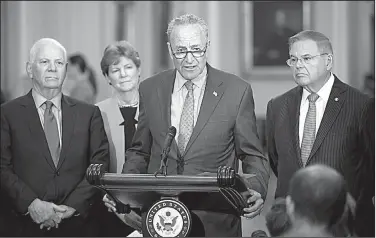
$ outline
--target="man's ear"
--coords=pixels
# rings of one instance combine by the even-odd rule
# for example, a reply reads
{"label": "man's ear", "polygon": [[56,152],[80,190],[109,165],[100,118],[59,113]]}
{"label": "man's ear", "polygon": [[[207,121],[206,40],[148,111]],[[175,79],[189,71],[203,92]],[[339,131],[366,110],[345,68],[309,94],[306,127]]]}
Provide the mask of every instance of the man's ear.
{"label": "man's ear", "polygon": [[290,195],[289,194],[286,198],[286,210],[287,214],[291,217],[293,217],[294,212],[295,208],[294,202],[292,200]]}
{"label": "man's ear", "polygon": [[327,70],[331,70],[333,67],[333,56],[332,54],[328,54],[327,56],[326,65]]}
{"label": "man's ear", "polygon": [[167,46],[169,51],[169,54],[172,61],[173,59],[173,53],[171,49],[171,45],[170,42],[167,42]]}
{"label": "man's ear", "polygon": [[26,70],[27,74],[31,80],[33,77],[32,68],[32,64],[29,62],[27,62],[26,65]]}

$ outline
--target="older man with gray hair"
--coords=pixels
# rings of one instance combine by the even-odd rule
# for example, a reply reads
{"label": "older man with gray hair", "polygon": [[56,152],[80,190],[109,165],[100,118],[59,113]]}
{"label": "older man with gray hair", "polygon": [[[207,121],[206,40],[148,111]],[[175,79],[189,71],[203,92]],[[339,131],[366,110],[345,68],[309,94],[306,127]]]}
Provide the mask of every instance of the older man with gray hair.
{"label": "older man with gray hair", "polygon": [[[141,82],[140,86],[139,117],[138,126],[134,136],[132,145],[126,152],[126,161],[123,167],[123,173],[149,173],[153,174],[160,168],[160,157],[166,134],[171,126],[176,127],[176,136],[172,142],[169,158],[168,174],[189,175],[195,175],[207,172],[215,174],[220,166],[230,166],[237,170],[241,160],[243,173],[254,175],[248,176],[249,186],[247,196],[247,202],[249,206],[244,209],[244,217],[251,218],[257,216],[261,211],[266,196],[269,176],[268,160],[263,154],[262,147],[257,134],[253,95],[251,85],[237,76],[214,68],[207,63],[208,53],[210,44],[207,25],[203,19],[191,14],[186,14],[172,20],[167,29],[168,40],[167,44],[174,68],[155,75]],[[228,203],[222,197],[209,195],[199,198],[192,198],[193,206],[192,211],[193,223],[190,236],[242,236],[240,216],[229,206],[223,206]],[[115,205],[108,202],[109,207]]]}
{"label": "older man with gray hair", "polygon": [[100,163],[107,167],[109,158],[109,148],[101,114],[98,107],[81,102],[61,94],[62,85],[66,76],[67,61],[66,50],[58,41],[48,38],[44,38],[37,41],[31,48],[29,60],[26,65],[26,71],[32,82],[32,89],[25,95],[10,101],[1,105],[1,192],[7,202],[8,221],[11,227],[8,236],[82,236],[86,226],[88,210],[96,197],[97,191],[85,179],[86,168],[92,163]]}

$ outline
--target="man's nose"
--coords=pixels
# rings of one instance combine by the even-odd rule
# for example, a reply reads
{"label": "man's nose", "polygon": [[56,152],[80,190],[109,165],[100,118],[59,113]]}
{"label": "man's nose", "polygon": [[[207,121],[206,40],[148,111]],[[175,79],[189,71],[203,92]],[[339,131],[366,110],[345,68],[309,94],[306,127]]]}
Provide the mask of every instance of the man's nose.
{"label": "man's nose", "polygon": [[303,59],[297,59],[296,66],[298,68],[300,68],[304,66],[303,61]]}
{"label": "man's nose", "polygon": [[193,52],[188,52],[186,58],[186,60],[188,63],[193,62],[194,58],[193,54],[191,53]]}
{"label": "man's nose", "polygon": [[49,65],[48,70],[51,71],[56,71],[57,68],[54,62],[50,62]]}

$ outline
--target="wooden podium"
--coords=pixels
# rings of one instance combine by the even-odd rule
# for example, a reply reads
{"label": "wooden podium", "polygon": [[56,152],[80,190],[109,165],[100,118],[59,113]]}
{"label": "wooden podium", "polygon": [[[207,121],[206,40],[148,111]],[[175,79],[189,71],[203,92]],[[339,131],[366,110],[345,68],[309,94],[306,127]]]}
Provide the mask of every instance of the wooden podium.
{"label": "wooden podium", "polygon": [[240,216],[243,215],[243,210],[247,205],[247,198],[244,194],[247,190],[247,182],[230,167],[219,167],[217,173],[205,173],[197,175],[169,175],[137,174],[126,174],[106,173],[102,168],[102,164],[91,164],[87,170],[86,177],[89,183],[104,191],[115,200],[118,213],[128,213],[132,210],[140,214],[147,214],[143,216],[142,231],[144,236],[159,237],[184,237],[188,236],[192,225],[190,210],[201,210],[224,211],[233,213]]}

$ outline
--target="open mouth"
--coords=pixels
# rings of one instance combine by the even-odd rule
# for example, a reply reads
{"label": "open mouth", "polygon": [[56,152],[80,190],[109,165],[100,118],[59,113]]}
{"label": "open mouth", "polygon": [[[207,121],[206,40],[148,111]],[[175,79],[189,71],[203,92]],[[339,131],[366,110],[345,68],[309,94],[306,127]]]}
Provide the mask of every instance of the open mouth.
{"label": "open mouth", "polygon": [[184,66],[185,69],[189,70],[193,70],[197,67],[195,66]]}

